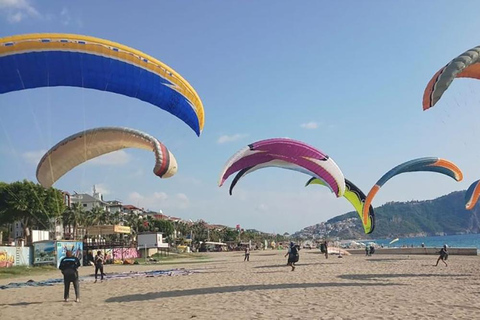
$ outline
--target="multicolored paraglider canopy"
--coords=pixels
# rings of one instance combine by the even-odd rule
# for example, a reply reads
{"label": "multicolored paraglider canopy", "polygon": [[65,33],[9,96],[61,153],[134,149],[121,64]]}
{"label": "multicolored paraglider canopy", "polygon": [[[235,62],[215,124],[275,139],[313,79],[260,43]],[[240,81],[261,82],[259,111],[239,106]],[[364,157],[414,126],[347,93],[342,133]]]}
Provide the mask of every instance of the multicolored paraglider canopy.
{"label": "multicolored paraglider canopy", "polygon": [[[372,206],[370,204],[369,211],[369,217],[367,223],[363,223],[363,209],[366,196],[360,188],[347,179],[345,179],[346,190],[343,197],[345,197],[353,206],[359,215],[361,221],[366,234],[369,234],[373,232],[375,227],[375,216],[374,211]],[[308,180],[305,186],[316,184],[325,186],[325,182],[313,177]]]}
{"label": "multicolored paraglider canopy", "polygon": [[470,185],[466,192],[465,197],[465,206],[467,210],[472,210],[475,206],[478,201],[480,194],[480,180],[476,181]]}
{"label": "multicolored paraglider canopy", "polygon": [[402,173],[423,171],[430,172],[437,172],[449,176],[457,181],[461,181],[463,179],[463,175],[460,169],[453,163],[447,160],[435,157],[426,157],[424,158],[420,158],[408,161],[393,168],[382,176],[371,189],[367,196],[363,210],[363,215],[364,223],[368,223],[368,212],[367,208],[371,205],[373,199],[381,187],[389,180],[395,176]]}
{"label": "multicolored paraglider canopy", "polygon": [[424,92],[423,101],[423,110],[426,110],[434,106],[440,99],[455,78],[469,78],[480,79],[480,46],[477,46],[463,53],[452,60],[435,74],[429,82]]}
{"label": "multicolored paraglider canopy", "polygon": [[120,94],[141,100],[156,106],[176,116],[187,124],[199,135],[203,129],[204,123],[204,112],[202,102],[193,87],[183,78],[171,68],[158,60],[144,53],[121,44],[93,37],[69,34],[32,34],[13,36],[0,39],[0,94],[20,90],[43,87],[66,86],[88,88]]}
{"label": "multicolored paraglider canopy", "polygon": [[51,148],[41,159],[37,167],[37,179],[42,186],[47,188],[50,187],[65,174],[77,166],[89,160],[111,152],[126,148],[138,148],[153,151],[155,155],[155,161],[154,174],[162,178],[167,178],[173,176],[177,171],[177,163],[175,158],[171,152],[158,140],[150,135],[133,129],[118,127],[102,127],[79,132],[64,139]]}
{"label": "multicolored paraglider canopy", "polygon": [[270,167],[278,167],[286,169],[298,171],[317,178],[321,180],[339,197],[343,196],[345,189],[345,180],[343,174],[335,162],[322,152],[302,142],[285,138],[275,138],[255,142],[240,150],[228,160],[220,176],[219,186],[222,186],[228,177],[235,172],[240,171],[232,184],[231,190],[241,177],[251,172],[261,168]]}

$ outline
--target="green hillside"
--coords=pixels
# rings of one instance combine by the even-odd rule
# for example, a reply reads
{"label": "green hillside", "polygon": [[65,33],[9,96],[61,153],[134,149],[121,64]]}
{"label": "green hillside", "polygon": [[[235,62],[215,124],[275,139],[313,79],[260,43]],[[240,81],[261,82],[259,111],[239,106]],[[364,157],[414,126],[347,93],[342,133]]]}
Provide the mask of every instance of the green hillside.
{"label": "green hillside", "polygon": [[[374,232],[368,236],[371,238],[382,238],[403,237],[459,234],[474,233],[480,233],[480,215],[478,206],[470,211],[465,209],[464,202],[465,191],[457,191],[433,200],[401,202],[390,202],[382,206],[375,208],[376,226]],[[361,223],[357,213],[353,211],[328,220],[323,228],[326,235],[330,237],[349,238],[365,237]],[[319,225],[308,227],[297,233],[300,236],[306,233],[315,233],[315,230],[320,230]],[[346,221],[350,221],[350,225],[346,226]]]}

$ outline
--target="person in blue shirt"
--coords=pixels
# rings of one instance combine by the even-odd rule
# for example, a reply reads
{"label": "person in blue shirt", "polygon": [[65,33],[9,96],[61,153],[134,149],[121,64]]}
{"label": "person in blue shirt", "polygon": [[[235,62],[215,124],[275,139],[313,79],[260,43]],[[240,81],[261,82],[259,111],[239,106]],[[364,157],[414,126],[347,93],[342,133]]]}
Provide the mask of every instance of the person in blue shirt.
{"label": "person in blue shirt", "polygon": [[64,301],[68,302],[69,297],[70,283],[74,283],[73,284],[76,297],[75,303],[80,301],[80,293],[78,271],[78,267],[80,267],[80,262],[78,258],[72,255],[72,251],[68,250],[65,257],[61,260],[59,267],[64,277]]}

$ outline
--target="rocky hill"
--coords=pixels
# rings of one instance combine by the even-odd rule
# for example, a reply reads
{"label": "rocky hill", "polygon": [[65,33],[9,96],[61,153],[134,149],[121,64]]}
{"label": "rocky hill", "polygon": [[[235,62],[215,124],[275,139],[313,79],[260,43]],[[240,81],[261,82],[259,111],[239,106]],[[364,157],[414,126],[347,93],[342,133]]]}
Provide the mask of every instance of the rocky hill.
{"label": "rocky hill", "polygon": [[304,228],[291,236],[302,238],[323,237],[346,239],[361,238],[386,238],[443,235],[480,233],[480,204],[470,211],[465,209],[464,202],[465,191],[457,191],[433,200],[401,202],[390,202],[375,208],[376,226],[372,234],[368,235],[364,234],[358,214],[353,211],[333,218],[325,222]]}

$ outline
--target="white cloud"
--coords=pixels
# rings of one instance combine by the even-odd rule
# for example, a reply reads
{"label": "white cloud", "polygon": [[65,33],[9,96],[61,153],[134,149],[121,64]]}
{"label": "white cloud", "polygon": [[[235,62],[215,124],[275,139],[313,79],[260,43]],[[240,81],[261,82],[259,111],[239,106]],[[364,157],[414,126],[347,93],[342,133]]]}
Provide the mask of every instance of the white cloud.
{"label": "white cloud", "polygon": [[175,195],[175,197],[176,205],[181,209],[185,209],[189,206],[190,202],[187,196],[183,193],[179,193]]}
{"label": "white cloud", "polygon": [[90,160],[88,163],[94,165],[105,165],[122,166],[130,162],[131,160],[131,156],[123,150],[118,150]]}
{"label": "white cloud", "polygon": [[63,25],[69,25],[71,23],[72,19],[69,12],[67,8],[64,7],[61,12],[60,15],[61,21]]}
{"label": "white cloud", "polygon": [[61,23],[65,26],[73,25],[77,25],[78,27],[82,27],[83,25],[83,23],[81,19],[77,17],[73,17],[70,12],[65,6],[61,11],[60,14],[60,19]]}
{"label": "white cloud", "polygon": [[11,14],[7,17],[8,21],[12,23],[16,23],[21,21],[24,17],[24,14],[21,12],[16,12],[18,13]]}
{"label": "white cloud", "polygon": [[133,192],[128,195],[128,200],[133,205],[147,209],[154,210],[183,209],[188,208],[190,204],[190,201],[186,194],[178,193],[173,196],[169,196],[164,192],[155,192],[151,194],[147,195],[143,195],[137,192]]}
{"label": "white cloud", "polygon": [[47,151],[45,150],[40,150],[36,151],[31,151],[25,152],[21,155],[22,157],[27,163],[37,165],[43,156]]}
{"label": "white cloud", "polygon": [[247,134],[235,134],[233,135],[223,135],[218,138],[217,143],[220,144],[232,142],[239,140],[248,136]]}
{"label": "white cloud", "polygon": [[0,12],[6,16],[8,22],[12,23],[16,23],[20,22],[25,19],[30,17],[37,18],[41,18],[41,14],[32,6],[28,0],[0,0]]}
{"label": "white cloud", "polygon": [[308,129],[317,129],[318,127],[318,123],[316,122],[311,121],[311,122],[301,124],[300,126],[303,128]]}

